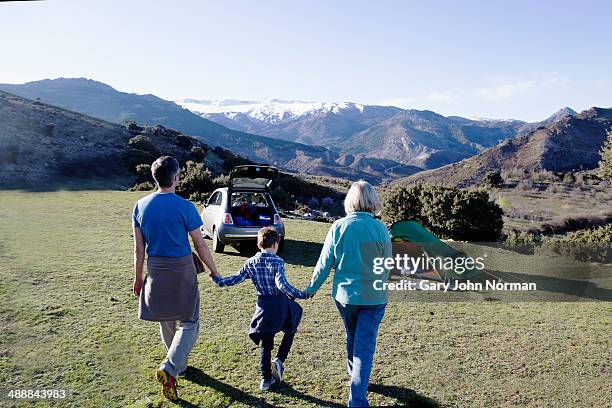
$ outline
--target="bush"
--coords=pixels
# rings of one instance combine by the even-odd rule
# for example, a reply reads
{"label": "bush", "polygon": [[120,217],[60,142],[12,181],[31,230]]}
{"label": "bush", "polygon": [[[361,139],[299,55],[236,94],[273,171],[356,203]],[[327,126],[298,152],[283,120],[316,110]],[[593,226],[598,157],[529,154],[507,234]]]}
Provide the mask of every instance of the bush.
{"label": "bush", "polygon": [[192,140],[190,137],[180,134],[178,134],[175,139],[175,144],[180,147],[184,149],[191,149],[193,144]]}
{"label": "bush", "polygon": [[487,173],[484,179],[483,184],[487,187],[491,188],[495,187],[499,187],[503,182],[503,180],[500,171],[495,171],[497,172],[491,172]]}
{"label": "bush", "polygon": [[205,160],[206,156],[206,150],[201,146],[195,146],[191,148],[191,157],[193,161],[198,162],[202,162]]}
{"label": "bush", "polygon": [[123,160],[126,165],[131,172],[136,172],[136,167],[141,164],[146,164],[151,165],[159,156],[154,155],[150,152],[138,149],[132,149],[127,150],[123,156]]}
{"label": "bush", "polygon": [[134,186],[129,189],[129,191],[149,191],[153,190],[157,187],[154,183],[147,181],[144,182],[135,184]]}
{"label": "bush", "polygon": [[328,211],[334,207],[335,203],[334,199],[330,197],[324,197],[322,201],[321,202],[322,207],[326,210]]}
{"label": "bush", "polygon": [[600,152],[601,154],[601,160],[599,163],[599,176],[604,179],[612,179],[612,129],[608,132],[608,136]]}
{"label": "bush", "polygon": [[514,251],[525,254],[533,254],[536,244],[541,242],[543,236],[534,234],[529,232],[519,231],[510,231],[504,238],[502,243],[502,247]]}
{"label": "bush", "polygon": [[503,225],[502,215],[504,211],[497,204],[491,201],[488,192],[479,190],[471,191],[447,187],[418,184],[407,188],[397,187],[389,191],[384,197],[384,204],[382,216],[384,221],[391,223],[402,220],[412,219],[420,223],[435,234],[445,238],[468,241],[498,241]]}
{"label": "bush", "polygon": [[129,147],[143,151],[148,152],[155,156],[156,158],[162,155],[158,147],[154,145],[152,141],[149,137],[142,135],[137,135],[128,140],[128,145]]}
{"label": "bush", "polygon": [[188,161],[185,167],[181,172],[181,176],[176,190],[177,194],[185,198],[192,198],[195,196],[201,195],[204,193],[209,193],[213,188],[212,173],[205,167],[203,163],[196,163],[192,161]]}
{"label": "bush", "polygon": [[543,243],[542,250],[544,254],[552,252],[556,254],[568,256],[575,259],[586,262],[595,262],[612,263],[612,224],[608,224],[603,226],[571,232],[563,236],[547,237],[543,238]]}
{"label": "bush", "polygon": [[132,121],[127,121],[125,124],[127,130],[132,134],[136,134],[141,133],[144,129],[143,127],[138,125],[136,122]]}
{"label": "bush", "polygon": [[313,209],[317,209],[319,206],[319,201],[317,198],[313,197],[308,200],[308,207]]}
{"label": "bush", "polygon": [[140,164],[136,166],[136,171],[137,183],[151,182],[152,183],[154,182],[151,171],[151,165],[147,164]]}

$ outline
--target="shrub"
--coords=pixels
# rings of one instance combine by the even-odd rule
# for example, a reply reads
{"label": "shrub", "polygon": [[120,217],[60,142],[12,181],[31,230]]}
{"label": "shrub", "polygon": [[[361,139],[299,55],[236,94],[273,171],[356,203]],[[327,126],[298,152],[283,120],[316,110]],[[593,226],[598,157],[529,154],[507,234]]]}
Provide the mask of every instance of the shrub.
{"label": "shrub", "polygon": [[334,199],[330,197],[324,197],[322,201],[321,202],[322,207],[327,210],[329,211],[333,206],[334,208],[335,203]]}
{"label": "shrub", "polygon": [[533,254],[536,244],[541,242],[541,235],[537,235],[529,232],[521,231],[511,231],[507,233],[502,242],[502,247],[514,251],[525,254]]}
{"label": "shrub", "polygon": [[601,178],[606,179],[612,179],[612,129],[608,132],[608,136],[600,152],[601,154],[601,160],[599,163],[599,174]]}
{"label": "shrub", "polygon": [[191,198],[192,196],[210,192],[213,188],[212,173],[205,167],[203,163],[196,163],[192,161],[188,161],[185,167],[181,172],[181,176],[177,188],[177,194],[185,198]]}
{"label": "shrub", "polygon": [[127,130],[132,134],[137,134],[143,131],[144,129],[143,127],[138,125],[136,122],[132,121],[127,121],[125,124]]}
{"label": "shrub", "polygon": [[317,198],[313,197],[308,200],[308,207],[312,208],[313,209],[317,209],[319,206],[319,201]]}
{"label": "shrub", "polygon": [[180,147],[184,149],[191,149],[193,144],[192,140],[190,137],[180,134],[178,134],[175,139],[175,144]]}
{"label": "shrub", "polygon": [[214,188],[218,188],[225,187],[229,186],[229,176],[227,175],[221,175],[213,179],[213,184]]}
{"label": "shrub", "polygon": [[491,172],[487,173],[483,181],[483,184],[487,187],[493,188],[494,187],[499,187],[503,182],[503,180],[500,171],[495,171],[497,172]]}
{"label": "shrub", "polygon": [[206,156],[206,149],[205,149],[201,146],[195,146],[191,148],[191,157],[193,161],[198,162],[202,162],[205,160]]}
{"label": "shrub", "polygon": [[149,165],[155,161],[159,156],[147,151],[132,148],[127,150],[123,156],[123,160],[126,165],[131,172],[136,172],[136,167],[141,164],[147,164]]}
{"label": "shrub", "polygon": [[130,148],[137,149],[143,151],[148,152],[155,156],[156,158],[162,155],[158,147],[154,145],[152,141],[149,137],[142,135],[137,135],[128,140],[128,145]]}
{"label": "shrub", "polygon": [[576,178],[574,174],[570,172],[566,173],[565,173],[563,177],[563,183],[567,184],[571,184],[576,182]]}
{"label": "shrub", "polygon": [[156,185],[153,183],[149,181],[145,181],[145,182],[135,184],[134,186],[129,189],[129,191],[150,191],[155,189]]}
{"label": "shrub", "polygon": [[502,215],[504,211],[497,204],[491,201],[489,195],[486,191],[478,190],[470,191],[447,187],[419,184],[407,188],[397,187],[387,192],[384,197],[383,220],[390,223],[402,220],[411,219],[419,222],[435,234],[445,238],[469,241],[495,241],[499,239],[503,225]]}
{"label": "shrub", "polygon": [[563,236],[547,237],[543,239],[542,253],[551,253],[568,256],[575,259],[586,262],[601,262],[608,263],[612,262],[612,224],[606,224],[608,225],[571,232]]}
{"label": "shrub", "polygon": [[151,182],[152,183],[154,182],[151,171],[151,165],[149,164],[138,164],[135,169],[136,171],[137,183]]}

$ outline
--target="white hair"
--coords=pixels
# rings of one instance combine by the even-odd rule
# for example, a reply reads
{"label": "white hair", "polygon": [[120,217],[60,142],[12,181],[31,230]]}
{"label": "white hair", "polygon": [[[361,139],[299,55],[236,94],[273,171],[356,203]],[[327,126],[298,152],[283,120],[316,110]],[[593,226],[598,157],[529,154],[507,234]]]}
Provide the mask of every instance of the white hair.
{"label": "white hair", "polygon": [[363,180],[358,181],[353,183],[350,188],[344,200],[344,208],[347,215],[357,211],[369,212],[375,215],[379,214],[382,209],[382,203],[373,186],[369,183]]}

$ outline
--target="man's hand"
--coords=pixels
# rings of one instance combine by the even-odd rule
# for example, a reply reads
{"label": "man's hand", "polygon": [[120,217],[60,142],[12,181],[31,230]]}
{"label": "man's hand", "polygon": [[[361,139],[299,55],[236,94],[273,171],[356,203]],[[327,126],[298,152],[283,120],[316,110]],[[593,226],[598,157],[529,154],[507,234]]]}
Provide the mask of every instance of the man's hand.
{"label": "man's hand", "polygon": [[133,287],[132,289],[134,296],[139,297],[142,288],[143,280],[142,278],[135,278],[133,282]]}
{"label": "man's hand", "polygon": [[215,270],[216,271],[211,270],[210,271],[209,275],[211,279],[214,278],[216,278],[221,279],[222,277],[219,272]]}

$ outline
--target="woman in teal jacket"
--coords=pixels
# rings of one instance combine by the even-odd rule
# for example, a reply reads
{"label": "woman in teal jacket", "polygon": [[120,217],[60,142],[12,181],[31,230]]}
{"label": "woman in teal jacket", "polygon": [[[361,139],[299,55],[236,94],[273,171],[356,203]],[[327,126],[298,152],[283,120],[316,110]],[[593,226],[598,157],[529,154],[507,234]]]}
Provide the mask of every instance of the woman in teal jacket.
{"label": "woman in teal jacket", "polygon": [[387,299],[386,286],[379,281],[386,282],[388,277],[388,269],[381,272],[373,268],[374,258],[391,257],[391,245],[389,233],[384,225],[373,217],[383,208],[381,202],[373,187],[365,181],[357,181],[351,186],[344,202],[346,216],[333,224],[328,233],[309,286],[304,290],[313,296],[328,277],[334,267],[333,289],[332,294],[344,324],[346,333],[347,368],[351,381],[348,405],[352,407],[369,407],[366,397],[379,325],[384,315]]}

